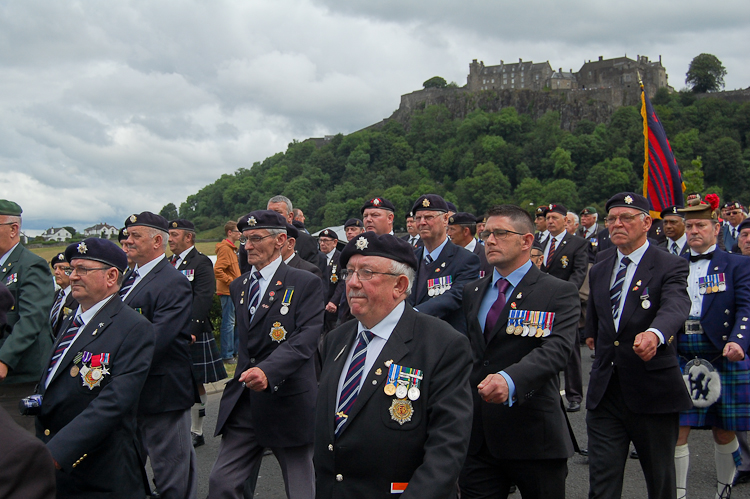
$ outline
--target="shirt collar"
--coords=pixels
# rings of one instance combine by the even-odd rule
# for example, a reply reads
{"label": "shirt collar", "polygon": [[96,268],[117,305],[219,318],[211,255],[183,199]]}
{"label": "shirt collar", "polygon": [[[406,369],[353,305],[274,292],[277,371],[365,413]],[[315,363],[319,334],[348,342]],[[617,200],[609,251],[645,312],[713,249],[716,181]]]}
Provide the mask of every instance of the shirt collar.
{"label": "shirt collar", "polygon": [[334,249],[330,251],[330,252],[326,254],[327,259],[329,262],[334,255],[336,250],[335,246]]}
{"label": "shirt collar", "polygon": [[389,314],[371,329],[366,329],[362,323],[358,321],[358,333],[364,330],[368,330],[383,340],[387,341],[392,333],[393,330],[399,321],[405,309],[405,302],[402,300]]}
{"label": "shirt collar", "polygon": [[10,255],[20,243],[16,243],[10,250],[0,257],[0,266],[4,265],[6,261]]}
{"label": "shirt collar", "polygon": [[151,261],[147,263],[142,266],[138,265],[137,264],[134,269],[138,271],[138,275],[142,278],[146,276],[162,259],[166,258],[165,254],[163,253]]}
{"label": "shirt collar", "polygon": [[645,252],[648,248],[650,243],[647,239],[644,244],[629,255],[625,255],[621,253],[619,249],[617,250],[618,260],[618,265],[621,260],[626,256],[630,259],[631,263],[635,264],[637,266],[642,258]]}
{"label": "shirt collar", "polygon": [[109,296],[98,302],[86,311],[81,313],[81,306],[79,305],[76,312],[76,316],[79,316],[84,325],[88,324],[94,317],[101,308],[105,305],[115,296],[117,296],[117,293],[113,293],[113,294]]}
{"label": "shirt collar", "polygon": [[476,246],[477,242],[477,240],[473,238],[471,238],[471,239],[467,245],[464,248],[468,250],[473,252]]}
{"label": "shirt collar", "polygon": [[[279,256],[265,267],[259,271],[261,275],[263,280],[270,280],[276,272],[281,264],[282,260],[279,253]],[[253,265],[252,270],[253,274],[257,269]]]}
{"label": "shirt collar", "polygon": [[[513,288],[517,287],[520,282],[530,269],[532,264],[530,260],[528,260],[522,265],[513,271],[505,278],[513,287]],[[499,279],[503,278],[496,267],[493,273],[493,279],[492,284],[495,285]]]}
{"label": "shirt collar", "polygon": [[690,253],[691,255],[696,256],[703,254],[707,254],[715,251],[717,247],[717,245],[715,244],[710,247],[704,252],[703,253],[699,253],[695,252],[691,247]]}
{"label": "shirt collar", "polygon": [[679,248],[683,248],[687,241],[686,233],[682,233],[684,234],[679,238],[677,240],[673,240],[669,238],[667,238],[669,241],[669,245],[671,248],[671,243],[675,243],[677,244]]}
{"label": "shirt collar", "polygon": [[425,246],[425,249],[423,257],[424,258],[428,257],[426,256],[428,255],[432,257],[433,261],[436,261],[439,257],[443,249],[447,243],[448,242],[448,238],[446,237],[442,243],[436,248],[431,252],[428,252],[428,251]]}
{"label": "shirt collar", "polygon": [[189,252],[194,248],[194,246],[190,246],[190,247],[181,253],[179,255],[179,260],[180,262],[184,260]]}
{"label": "shirt collar", "polygon": [[296,254],[296,252],[294,252],[288,257],[290,258],[285,259],[284,262],[285,264],[289,264],[289,262],[293,259]]}

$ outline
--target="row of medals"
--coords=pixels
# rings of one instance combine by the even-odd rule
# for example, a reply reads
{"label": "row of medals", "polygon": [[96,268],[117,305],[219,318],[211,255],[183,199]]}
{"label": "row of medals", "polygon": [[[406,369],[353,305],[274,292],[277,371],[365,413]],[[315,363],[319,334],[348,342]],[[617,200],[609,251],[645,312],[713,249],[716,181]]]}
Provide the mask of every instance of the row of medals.
{"label": "row of medals", "polygon": [[506,333],[510,335],[511,334],[523,336],[544,337],[549,336],[552,331],[548,328],[539,327],[540,325],[525,321],[522,325],[517,325],[509,324],[506,329]]}
{"label": "row of medals", "polygon": [[726,286],[725,282],[721,282],[717,285],[710,286],[706,285],[701,286],[699,290],[700,294],[709,294],[726,291]]}
{"label": "row of medals", "polygon": [[388,396],[392,396],[395,394],[398,399],[403,399],[408,397],[410,401],[416,401],[421,395],[420,389],[416,386],[407,387],[407,383],[400,380],[398,380],[398,384],[389,383],[384,386],[384,393]]}
{"label": "row of medals", "polygon": [[431,296],[437,296],[442,294],[451,289],[451,285],[448,285],[438,284],[428,289],[428,295]]}

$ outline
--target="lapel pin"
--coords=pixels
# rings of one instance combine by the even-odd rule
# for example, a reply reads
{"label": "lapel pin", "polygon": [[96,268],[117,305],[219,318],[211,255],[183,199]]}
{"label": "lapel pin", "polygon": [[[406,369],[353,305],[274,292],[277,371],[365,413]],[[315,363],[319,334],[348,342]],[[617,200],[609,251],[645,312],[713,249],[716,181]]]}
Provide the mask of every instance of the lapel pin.
{"label": "lapel pin", "polygon": [[246,284],[247,283],[247,279],[246,277],[243,281],[243,284]]}
{"label": "lapel pin", "polygon": [[92,336],[95,336],[97,334],[98,330],[99,329],[95,329],[92,333]]}
{"label": "lapel pin", "polygon": [[261,308],[268,309],[269,307],[269,305],[265,304],[260,305],[263,307]]}
{"label": "lapel pin", "polygon": [[715,269],[713,270],[717,270],[720,268],[717,266],[713,268]]}
{"label": "lapel pin", "polygon": [[276,282],[276,286],[282,286],[282,281],[278,280]]}
{"label": "lapel pin", "polygon": [[383,373],[382,372],[381,368],[379,368],[375,371],[375,375],[378,376],[379,376]]}
{"label": "lapel pin", "polygon": [[517,306],[515,302],[512,302],[511,304],[511,308],[514,309],[516,309]]}
{"label": "lapel pin", "polygon": [[393,360],[391,359],[386,361],[385,360],[384,365],[389,368],[390,368],[391,364],[392,366]]}
{"label": "lapel pin", "polygon": [[101,323],[101,322],[97,325],[101,328],[102,327],[104,327],[104,323]]}
{"label": "lapel pin", "polygon": [[475,287],[475,292],[478,291],[478,287]]}
{"label": "lapel pin", "polygon": [[446,264],[444,261],[441,265],[441,267],[443,267],[444,268]]}
{"label": "lapel pin", "polygon": [[516,297],[517,299],[521,299],[523,297],[522,292],[519,292]]}
{"label": "lapel pin", "polygon": [[640,281],[639,279],[636,283],[637,286],[640,286],[642,283],[641,279]]}

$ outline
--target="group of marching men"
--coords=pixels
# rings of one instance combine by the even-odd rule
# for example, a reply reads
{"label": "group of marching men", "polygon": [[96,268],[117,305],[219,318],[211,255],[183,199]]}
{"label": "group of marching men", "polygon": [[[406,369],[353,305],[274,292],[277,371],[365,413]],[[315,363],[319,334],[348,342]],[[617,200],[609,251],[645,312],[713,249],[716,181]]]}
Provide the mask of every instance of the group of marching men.
{"label": "group of marching men", "polygon": [[[219,257],[216,265],[195,249],[195,227],[187,220],[169,221],[148,211],[128,217],[118,244],[94,237],[71,245],[51,261],[60,290],[53,292],[47,264],[20,245],[21,207],[0,199],[0,385],[1,419],[35,427],[37,439],[3,423],[0,436],[15,450],[0,458],[0,497],[60,497],[196,497],[195,447],[203,443],[204,384],[226,378],[223,360],[238,365],[223,391],[216,429],[222,441],[209,481],[209,498],[251,497],[264,449],[271,449],[279,462],[289,498],[370,497],[505,497],[517,486],[524,498],[564,498],[568,458],[579,449],[565,413],[580,410],[575,381],[580,375],[579,332],[595,354],[586,401],[591,497],[619,497],[631,441],[636,449],[651,498],[686,497],[690,428],[712,428],[716,447],[717,497],[730,497],[733,480],[743,476],[740,444],[750,424],[750,362],[747,357],[750,304],[750,225],[739,202],[724,206],[722,223],[710,205],[700,201],[663,211],[657,231],[645,197],[625,191],[607,201],[604,231],[599,229],[593,207],[583,210],[577,236],[566,208],[559,203],[539,208],[535,219],[516,205],[495,206],[480,218],[458,211],[437,194],[421,195],[406,218],[408,237],[393,236],[394,206],[385,198],[372,198],[361,208],[362,218],[345,222],[346,243],[330,228],[320,232],[318,249],[283,195],[225,227],[227,258]],[[222,326],[221,354],[215,343],[208,314],[218,281],[224,319],[235,318],[234,327]],[[567,409],[560,398],[559,372],[566,372]],[[145,476],[146,457],[150,460],[155,491]],[[246,269],[236,278],[220,262]]]}

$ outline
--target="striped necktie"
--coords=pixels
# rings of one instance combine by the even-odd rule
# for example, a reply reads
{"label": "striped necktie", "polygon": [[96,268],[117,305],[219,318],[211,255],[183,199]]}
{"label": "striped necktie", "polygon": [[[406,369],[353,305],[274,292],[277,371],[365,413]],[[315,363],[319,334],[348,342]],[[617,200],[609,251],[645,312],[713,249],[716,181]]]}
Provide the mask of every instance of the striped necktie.
{"label": "striped necktie", "polygon": [[550,242],[550,246],[547,259],[545,266],[549,266],[554,256],[556,248],[556,239],[553,237]]}
{"label": "striped necktie", "polygon": [[76,336],[83,323],[79,316],[77,315],[63,336],[57,346],[50,362],[50,365],[48,369],[48,377],[56,364],[65,352]]}
{"label": "striped necktie", "polygon": [[252,275],[252,281],[249,292],[250,299],[248,303],[248,308],[250,315],[250,322],[252,319],[260,300],[260,286],[259,281],[262,277],[259,271],[255,271]]}
{"label": "striped necktie", "polygon": [[367,348],[374,335],[371,331],[363,330],[359,335],[341,392],[335,415],[335,436],[338,437],[344,426],[348,418],[348,414],[355,402],[360,389],[360,384],[365,365]]}
{"label": "striped necktie", "polygon": [[59,313],[63,303],[64,298],[64,294],[62,290],[60,292],[55,302],[51,311],[50,319],[52,328],[55,329],[59,321]]}
{"label": "striped necktie", "polygon": [[173,255],[170,262],[173,266],[174,267],[176,267],[177,261],[178,263],[179,256],[175,254],[176,255]]}
{"label": "striped necktie", "polygon": [[432,264],[434,260],[433,259],[431,256],[432,255],[427,254],[425,257],[425,261],[426,265],[428,265]]}
{"label": "striped necktie", "polygon": [[135,280],[139,275],[137,270],[134,270],[130,275],[126,281],[124,282],[119,291],[119,295],[123,300],[127,294],[134,284]]}
{"label": "striped necktie", "polygon": [[619,315],[620,301],[628,266],[632,261],[627,257],[622,257],[614,283],[610,291],[611,303],[613,319],[617,320]]}
{"label": "striped necktie", "polygon": [[671,249],[671,251],[674,255],[679,256],[679,249],[677,244],[675,243],[677,242],[672,242]]}

